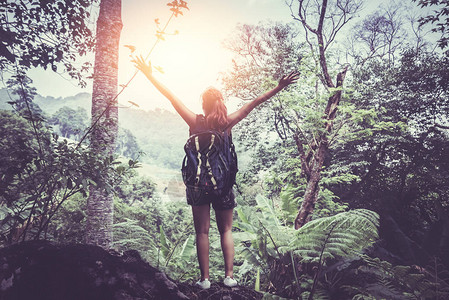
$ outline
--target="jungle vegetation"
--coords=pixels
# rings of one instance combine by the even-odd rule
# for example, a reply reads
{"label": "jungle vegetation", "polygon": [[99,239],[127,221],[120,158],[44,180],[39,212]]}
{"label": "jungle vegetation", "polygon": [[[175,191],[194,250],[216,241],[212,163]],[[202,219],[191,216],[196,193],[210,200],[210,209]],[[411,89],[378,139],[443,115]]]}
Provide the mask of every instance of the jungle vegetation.
{"label": "jungle vegetation", "polygon": [[[357,24],[351,24],[352,16],[362,9],[360,1],[299,1],[286,1],[292,10],[292,23],[239,24],[225,44],[235,55],[232,68],[222,75],[226,95],[248,100],[274,85],[281,75],[294,70],[302,72],[299,82],[260,107],[232,130],[241,162],[237,180],[237,207],[235,211],[234,236],[236,248],[235,275],[241,284],[262,292],[267,299],[445,299],[449,297],[449,160],[447,153],[449,145],[448,1],[416,1],[411,4],[422,7],[434,5],[438,14],[410,20],[399,7],[381,8]],[[0,242],[3,247],[25,240],[46,239],[61,243],[85,243],[87,201],[92,185],[113,198],[114,212],[112,247],[119,251],[135,249],[149,262],[179,281],[195,282],[200,272],[190,265],[195,259],[194,232],[191,213],[183,199],[162,200],[163,187],[157,186],[151,178],[139,174],[139,161],[160,162],[161,152],[182,147],[182,142],[149,143],[129,129],[122,129],[114,148],[116,153],[102,155],[90,147],[90,127],[95,125],[83,110],[76,107],[60,107],[55,114],[46,112],[33,101],[39,96],[26,72],[35,66],[62,68],[77,80],[86,80],[82,72],[71,65],[77,55],[93,49],[92,30],[87,26],[89,1],[25,1],[36,10],[28,14],[16,2],[2,1],[2,11],[8,11],[9,19],[2,18],[2,38],[0,68],[10,74],[6,87],[10,109],[0,110]],[[211,229],[211,280],[221,280],[223,267],[217,231]],[[68,48],[39,44],[38,35],[30,34],[30,27],[53,35],[55,41],[73,42]],[[175,116],[163,111],[150,113],[160,128]],[[436,42],[427,41],[425,35],[429,27],[442,35]],[[168,168],[177,168],[175,155],[161,164]],[[335,40],[344,27],[347,41],[336,45]],[[40,27],[38,17],[51,21],[54,26]],[[13,15],[20,27],[11,26]],[[314,2],[319,4],[317,10],[312,9]]]}

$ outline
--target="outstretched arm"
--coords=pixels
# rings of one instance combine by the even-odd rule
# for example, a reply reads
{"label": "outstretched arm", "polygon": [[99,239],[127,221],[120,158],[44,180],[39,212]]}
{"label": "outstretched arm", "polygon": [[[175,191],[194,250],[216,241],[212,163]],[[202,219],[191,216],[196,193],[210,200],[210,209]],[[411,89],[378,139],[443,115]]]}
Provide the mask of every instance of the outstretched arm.
{"label": "outstretched arm", "polygon": [[249,102],[244,105],[238,110],[228,116],[229,128],[231,128],[244,118],[256,107],[266,101],[272,97],[284,88],[290,84],[296,82],[299,77],[299,72],[293,72],[288,75],[283,77],[282,77],[277,86],[273,89],[263,94],[250,102]]}
{"label": "outstretched arm", "polygon": [[152,73],[151,63],[146,64],[142,56],[141,56],[132,60],[135,64],[137,69],[139,69],[150,81],[171,103],[180,116],[182,117],[189,126],[194,126],[196,121],[196,115],[183,104],[180,99],[179,99],[167,88],[154,77]]}

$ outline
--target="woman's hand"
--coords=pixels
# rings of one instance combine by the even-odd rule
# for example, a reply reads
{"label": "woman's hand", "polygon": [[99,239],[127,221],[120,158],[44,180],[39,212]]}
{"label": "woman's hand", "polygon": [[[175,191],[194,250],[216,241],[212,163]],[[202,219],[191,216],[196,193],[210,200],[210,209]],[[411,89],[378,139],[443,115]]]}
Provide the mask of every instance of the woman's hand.
{"label": "woman's hand", "polygon": [[151,76],[152,75],[152,71],[151,62],[145,63],[145,61],[141,55],[140,56],[132,59],[131,61],[135,63],[135,67],[147,76]]}
{"label": "woman's hand", "polygon": [[298,72],[291,72],[289,75],[285,76],[283,76],[280,80],[278,84],[279,87],[283,88],[291,84],[296,82],[299,78],[300,73]]}

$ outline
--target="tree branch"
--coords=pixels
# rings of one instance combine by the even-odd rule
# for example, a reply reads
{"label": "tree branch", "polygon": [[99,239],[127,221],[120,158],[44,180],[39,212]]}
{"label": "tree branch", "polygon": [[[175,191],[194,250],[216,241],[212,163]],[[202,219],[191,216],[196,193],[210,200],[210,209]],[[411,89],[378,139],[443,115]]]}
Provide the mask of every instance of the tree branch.
{"label": "tree branch", "polygon": [[320,64],[322,71],[326,84],[327,87],[332,87],[333,89],[334,85],[328,71],[327,63],[325,55],[325,51],[323,35],[323,25],[327,7],[327,0],[323,0],[323,4],[321,8],[320,17],[317,30],[314,33],[317,35],[319,51],[319,58]]}
{"label": "tree branch", "polygon": [[449,126],[443,125],[436,123],[435,122],[434,126],[440,128],[445,129],[449,129]]}

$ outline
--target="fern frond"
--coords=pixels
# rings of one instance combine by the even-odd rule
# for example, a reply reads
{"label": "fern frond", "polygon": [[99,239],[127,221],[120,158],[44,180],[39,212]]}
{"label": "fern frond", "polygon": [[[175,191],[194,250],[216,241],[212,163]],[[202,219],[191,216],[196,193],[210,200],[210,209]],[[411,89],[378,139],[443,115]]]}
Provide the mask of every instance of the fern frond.
{"label": "fern frond", "polygon": [[[378,258],[372,258],[366,255],[361,255],[361,258],[366,262],[367,266],[363,266],[358,268],[359,271],[365,274],[373,274],[377,280],[379,285],[387,289],[390,293],[401,294],[402,298],[398,296],[397,299],[443,299],[449,296],[449,290],[444,290],[447,285],[444,281],[435,281],[431,274],[426,272],[421,271],[412,266],[393,266],[390,262],[383,261]],[[370,293],[379,292],[377,289],[375,290],[368,290]],[[382,295],[387,296],[386,291],[383,291]],[[379,294],[372,294],[376,296]]]}
{"label": "fern frond", "polygon": [[301,257],[303,262],[309,263],[323,261],[323,265],[329,259],[351,255],[361,250],[370,246],[378,237],[379,216],[375,212],[364,209],[358,209],[328,217],[325,217],[311,221],[297,231],[295,238],[288,246],[280,249],[284,251],[288,249]]}
{"label": "fern frond", "polygon": [[114,240],[113,244],[121,250],[126,250],[130,249],[143,250],[142,245],[148,245],[154,243],[152,238],[148,231],[141,227],[136,220],[126,219],[126,221],[114,224],[113,227]]}

